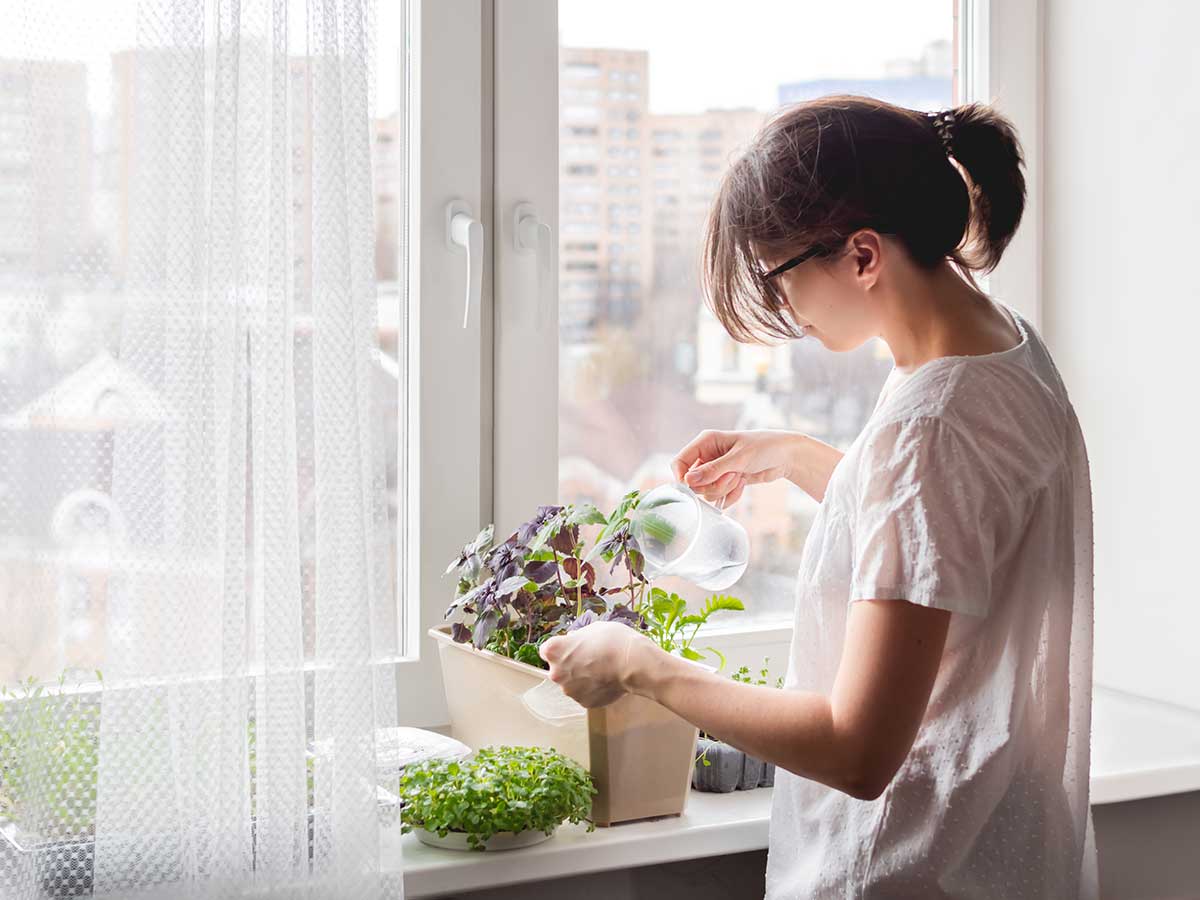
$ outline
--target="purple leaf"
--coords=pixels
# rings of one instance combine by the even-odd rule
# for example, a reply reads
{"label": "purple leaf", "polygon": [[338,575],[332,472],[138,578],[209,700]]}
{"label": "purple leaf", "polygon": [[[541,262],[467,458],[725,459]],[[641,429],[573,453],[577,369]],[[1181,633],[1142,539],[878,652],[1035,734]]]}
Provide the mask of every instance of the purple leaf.
{"label": "purple leaf", "polygon": [[617,621],[635,627],[640,627],[642,618],[638,613],[628,606],[622,605],[618,605],[600,616],[600,620],[605,621]]}
{"label": "purple leaf", "polygon": [[549,541],[550,546],[560,553],[567,554],[573,554],[575,546],[578,542],[578,526],[567,526],[560,529]]}
{"label": "purple leaf", "polygon": [[591,590],[594,584],[595,578],[595,569],[588,563],[581,563],[576,557],[570,556],[561,561],[563,569],[571,579],[579,579],[582,571],[582,577],[586,585],[586,590]]}
{"label": "purple leaf", "polygon": [[525,577],[539,585],[543,585],[555,577],[557,567],[555,562],[551,560],[544,561],[534,561],[526,564],[524,572]]}
{"label": "purple leaf", "polygon": [[538,507],[537,511],[534,517],[519,527],[516,532],[518,542],[526,546],[530,545],[538,532],[548,520],[562,510],[563,506],[543,505]]}
{"label": "purple leaf", "polygon": [[567,630],[568,632],[577,630],[599,620],[597,616],[591,609],[585,611],[568,626]]}
{"label": "purple leaf", "polygon": [[496,629],[499,617],[498,611],[490,609],[477,619],[474,625],[473,644],[476,649],[483,649]]}
{"label": "purple leaf", "polygon": [[517,574],[502,581],[496,589],[496,593],[497,597],[503,600],[508,598],[526,585],[529,581],[524,574]]}

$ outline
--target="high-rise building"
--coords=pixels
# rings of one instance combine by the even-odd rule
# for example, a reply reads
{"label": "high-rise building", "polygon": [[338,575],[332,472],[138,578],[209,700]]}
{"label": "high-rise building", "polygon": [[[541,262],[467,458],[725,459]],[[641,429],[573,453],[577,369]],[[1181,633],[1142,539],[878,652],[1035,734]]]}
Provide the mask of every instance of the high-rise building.
{"label": "high-rise building", "polygon": [[653,177],[653,222],[655,273],[652,327],[673,338],[668,346],[660,346],[660,360],[691,377],[696,400],[708,404],[740,403],[751,395],[761,375],[774,391],[791,387],[787,354],[772,354],[767,348],[739,345],[729,337],[701,300],[700,272],[704,228],[726,169],[742,152],[768,118],[765,112],[744,108],[689,114],[652,115],[650,136]]}
{"label": "high-rise building", "polygon": [[912,109],[935,111],[952,105],[955,101],[954,74],[955,59],[953,46],[949,40],[939,40],[928,43],[918,59],[890,59],[885,65],[885,76],[878,78],[844,78],[822,79],[781,84],[778,89],[779,105],[786,105],[831,94],[851,94],[867,96]]}
{"label": "high-rise building", "polygon": [[21,284],[35,277],[61,276],[64,280],[71,269],[70,259],[86,252],[91,233],[91,118],[87,100],[87,69],[83,63],[44,60],[0,59],[0,279]]}
{"label": "high-rise building", "polygon": [[645,51],[590,48],[562,48],[560,54],[560,334],[565,345],[593,342],[604,327],[629,328],[637,321],[653,282],[653,249],[650,234],[650,176],[647,157],[648,81],[648,56]]}

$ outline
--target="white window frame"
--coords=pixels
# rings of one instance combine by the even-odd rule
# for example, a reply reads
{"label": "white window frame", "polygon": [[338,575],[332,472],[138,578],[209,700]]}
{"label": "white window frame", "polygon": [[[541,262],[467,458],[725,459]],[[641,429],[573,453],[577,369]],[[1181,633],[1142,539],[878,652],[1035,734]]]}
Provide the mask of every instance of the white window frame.
{"label": "white window frame", "polygon": [[[514,249],[512,215],[517,203],[531,203],[558,245],[559,141],[557,0],[413,0],[414,86],[410,93],[415,141],[410,224],[411,314],[415,423],[410,432],[412,535],[407,637],[419,656],[397,664],[400,722],[436,727],[448,721],[435,649],[424,629],[441,624],[453,587],[442,575],[447,561],[480,528],[493,521],[498,535],[507,534],[540,504],[555,501],[558,489],[558,287],[555,261],[540,322],[537,317],[537,260]],[[992,102],[1015,123],[1026,153],[1027,206],[1022,225],[985,287],[1041,327],[1041,172],[1042,0],[960,0],[961,104],[976,99]],[[484,226],[486,253],[482,304],[467,330],[462,329],[463,259],[444,246],[444,206],[452,197],[466,200]],[[785,661],[793,627],[782,623],[756,626],[713,626],[706,641],[756,671],[764,655]]]}
{"label": "white window frame", "polygon": [[[399,722],[416,726],[438,726],[448,722],[436,645],[425,630],[444,621],[443,614],[453,595],[453,584],[442,575],[450,558],[491,519],[491,299],[492,201],[490,167],[490,3],[477,0],[412,0],[409,13],[410,59],[407,96],[410,134],[408,239],[409,407],[407,446],[397,450],[408,455],[407,545],[396,555],[409,563],[401,573],[405,591],[399,598],[408,656],[395,664]],[[482,296],[463,329],[466,270],[465,253],[446,244],[446,206],[451,200],[463,200],[485,231]]]}
{"label": "white window frame", "polygon": [[1042,251],[1044,236],[1043,220],[1042,161],[1045,0],[960,0],[959,38],[964,60],[961,76],[964,103],[979,100],[989,102],[1013,122],[1025,152],[1026,204],[1022,221],[999,266],[989,277],[986,290],[993,296],[1013,306],[1037,328],[1042,326]]}

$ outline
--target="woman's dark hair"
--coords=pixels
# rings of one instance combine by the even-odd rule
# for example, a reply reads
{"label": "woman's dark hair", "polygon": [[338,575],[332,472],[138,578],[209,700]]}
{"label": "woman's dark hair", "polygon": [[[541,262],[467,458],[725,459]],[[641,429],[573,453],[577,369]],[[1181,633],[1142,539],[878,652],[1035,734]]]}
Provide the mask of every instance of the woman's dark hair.
{"label": "woman's dark hair", "polygon": [[832,95],[782,108],[770,119],[725,174],[707,221],[701,274],[706,302],[734,340],[761,343],[800,337],[796,325],[760,276],[760,258],[781,261],[818,247],[817,264],[841,250],[846,238],[861,227],[896,236],[917,265],[930,270],[948,257],[978,290],[972,271],[986,273],[995,268],[1020,221],[1026,199],[1022,152],[1013,124],[986,104],[976,103],[955,107],[952,141],[948,152],[931,119],[924,113],[863,96]]}

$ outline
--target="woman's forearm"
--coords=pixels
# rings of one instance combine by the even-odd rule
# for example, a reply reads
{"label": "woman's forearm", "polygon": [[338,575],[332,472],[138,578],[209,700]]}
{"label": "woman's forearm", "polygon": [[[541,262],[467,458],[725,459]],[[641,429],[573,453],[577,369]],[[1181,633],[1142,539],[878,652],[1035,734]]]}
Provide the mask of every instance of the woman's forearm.
{"label": "woman's forearm", "polygon": [[860,755],[854,751],[851,736],[838,733],[829,699],[820,694],[737,683],[665,652],[647,640],[636,649],[639,658],[629,660],[626,689],[660,703],[709,734],[760,759],[857,797],[865,793],[856,765]]}
{"label": "woman's forearm", "polygon": [[788,479],[819,502],[823,500],[828,483],[834,469],[844,454],[837,448],[804,434],[797,433],[792,442]]}

